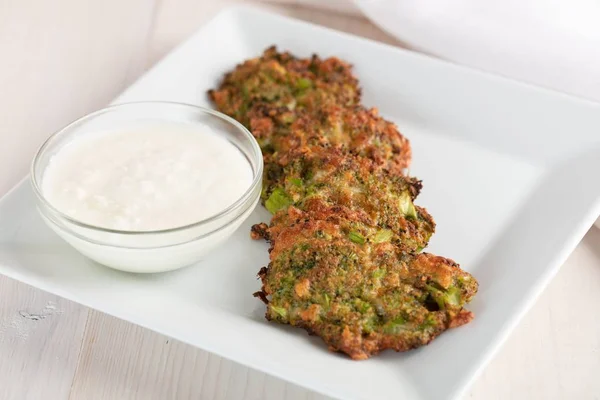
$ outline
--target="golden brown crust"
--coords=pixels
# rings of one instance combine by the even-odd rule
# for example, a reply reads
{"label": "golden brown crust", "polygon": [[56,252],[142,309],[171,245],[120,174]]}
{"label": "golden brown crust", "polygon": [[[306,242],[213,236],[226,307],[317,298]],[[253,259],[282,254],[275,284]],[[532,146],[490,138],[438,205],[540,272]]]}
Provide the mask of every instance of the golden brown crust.
{"label": "golden brown crust", "polygon": [[252,226],[250,235],[253,240],[257,240],[262,239],[268,240],[269,238],[268,229],[268,225],[264,223],[260,223]]}

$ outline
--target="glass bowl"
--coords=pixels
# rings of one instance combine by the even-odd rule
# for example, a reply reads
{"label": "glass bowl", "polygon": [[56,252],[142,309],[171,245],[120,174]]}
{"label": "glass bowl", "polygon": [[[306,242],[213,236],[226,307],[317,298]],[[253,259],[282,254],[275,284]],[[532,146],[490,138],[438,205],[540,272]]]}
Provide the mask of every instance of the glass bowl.
{"label": "glass bowl", "polygon": [[[108,107],[92,113],[75,121],[51,136],[39,149],[32,163],[31,180],[36,197],[38,211],[47,225],[74,248],[96,262],[119,270],[148,273],[174,270],[197,262],[218,245],[226,241],[250,214],[257,205],[261,193],[263,161],[260,149],[251,133],[242,125],[230,117],[212,110],[187,104],[164,102],[141,102],[122,104]],[[230,206],[210,217],[200,221],[192,221],[187,225],[170,229],[151,231],[129,231],[108,229],[83,223],[56,209],[45,197],[41,188],[45,170],[54,155],[76,138],[102,130],[121,129],[128,124],[174,122],[207,126],[224,137],[242,152],[247,159],[253,174],[253,181],[245,193]]]}

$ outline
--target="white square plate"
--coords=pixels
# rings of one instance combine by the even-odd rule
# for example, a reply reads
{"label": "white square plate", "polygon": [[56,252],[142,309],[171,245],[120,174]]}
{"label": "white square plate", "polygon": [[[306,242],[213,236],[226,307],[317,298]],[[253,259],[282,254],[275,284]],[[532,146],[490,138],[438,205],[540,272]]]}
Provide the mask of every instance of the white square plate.
{"label": "white square plate", "polygon": [[223,74],[245,58],[256,56],[271,43],[305,57],[315,52],[323,56],[334,55],[352,62],[364,90],[364,103],[378,106],[382,113],[396,122],[413,144],[414,160],[411,173],[424,180],[424,191],[417,202],[429,209],[439,226],[428,250],[457,260],[480,281],[480,291],[469,308],[477,314],[473,323],[448,332],[425,348],[402,354],[387,352],[370,360],[357,362],[327,351],[319,339],[309,337],[304,331],[265,322],[263,304],[251,296],[260,287],[255,274],[268,260],[266,244],[249,240],[249,226],[269,218],[261,206],[227,244],[200,264],[173,273],[147,276],[122,273],[96,265],[76,253],[45,227],[35,212],[33,194],[25,181],[0,202],[0,272],[14,278],[282,378],[332,396],[356,399],[442,399],[460,396],[586,232],[600,212],[600,105],[591,103],[302,22],[246,8],[227,9],[166,58],[118,98],[117,102],[144,100],[168,100],[207,105],[206,90],[216,85]]}

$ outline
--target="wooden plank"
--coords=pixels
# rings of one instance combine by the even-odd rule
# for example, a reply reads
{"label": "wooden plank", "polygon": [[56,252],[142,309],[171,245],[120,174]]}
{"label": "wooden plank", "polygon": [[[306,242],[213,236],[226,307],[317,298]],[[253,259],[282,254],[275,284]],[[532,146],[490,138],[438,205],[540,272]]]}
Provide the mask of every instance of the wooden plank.
{"label": "wooden plank", "polygon": [[88,312],[87,308],[58,297],[33,288],[0,275],[0,399],[11,400],[67,399],[76,368]]}
{"label": "wooden plank", "polygon": [[81,354],[80,362],[71,392],[71,399],[120,399],[161,400],[165,399],[258,400],[320,400],[326,398],[299,387],[250,369],[241,365],[129,323],[95,311],[91,311]]}

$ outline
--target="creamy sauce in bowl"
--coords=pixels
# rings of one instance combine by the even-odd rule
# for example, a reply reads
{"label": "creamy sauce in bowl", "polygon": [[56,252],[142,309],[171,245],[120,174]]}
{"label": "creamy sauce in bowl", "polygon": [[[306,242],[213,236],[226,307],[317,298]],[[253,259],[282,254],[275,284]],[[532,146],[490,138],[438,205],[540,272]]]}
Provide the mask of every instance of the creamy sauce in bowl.
{"label": "creamy sauce in bowl", "polygon": [[111,106],[87,115],[73,122],[54,134],[41,146],[33,160],[31,179],[39,214],[46,225],[75,249],[92,260],[112,268],[130,272],[151,273],[170,271],[197,263],[213,250],[227,241],[249,216],[259,202],[262,185],[263,159],[258,143],[245,127],[227,116],[215,111],[192,105],[168,102],[137,102]]}
{"label": "creamy sauce in bowl", "polygon": [[98,227],[126,231],[153,231],[181,227],[209,218],[223,211],[240,199],[251,186],[253,179],[252,167],[238,148],[207,126],[170,122],[134,125],[115,130],[97,132],[76,138],[53,155],[43,174],[41,190],[47,201],[59,211],[80,222]]}

